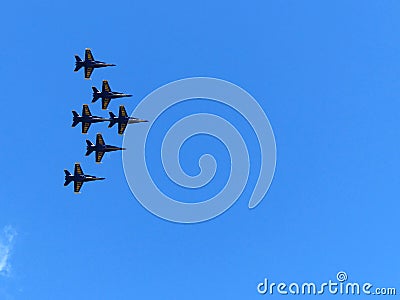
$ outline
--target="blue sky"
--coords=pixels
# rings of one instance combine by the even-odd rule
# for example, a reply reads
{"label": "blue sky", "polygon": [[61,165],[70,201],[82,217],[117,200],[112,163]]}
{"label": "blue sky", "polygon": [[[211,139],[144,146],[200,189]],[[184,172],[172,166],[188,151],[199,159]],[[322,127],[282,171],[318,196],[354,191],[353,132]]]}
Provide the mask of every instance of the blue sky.
{"label": "blue sky", "polygon": [[[256,285],[266,277],[275,282],[327,281],[335,278],[337,272],[344,270],[354,282],[371,281],[375,286],[399,288],[398,228],[399,224],[399,136],[400,4],[396,1],[245,1],[235,4],[230,1],[205,1],[189,3],[185,1],[100,1],[87,2],[68,1],[7,2],[2,4],[1,37],[2,126],[0,130],[2,145],[0,160],[0,256],[7,248],[7,272],[0,272],[0,299],[256,299],[283,296],[258,295]],[[82,104],[91,102],[91,85],[99,87],[102,79],[108,79],[113,89],[134,94],[132,98],[111,102],[110,111],[116,111],[122,102],[129,112],[151,91],[171,81],[192,76],[209,76],[228,80],[247,90],[265,110],[274,130],[277,146],[277,166],[274,180],[264,201],[256,209],[248,210],[247,205],[251,190],[247,189],[235,205],[220,217],[200,224],[181,225],[159,219],[143,208],[134,198],[125,180],[120,153],[106,155],[101,166],[95,165],[93,157],[84,158],[86,138],[95,139],[95,132],[102,132],[107,143],[119,145],[123,139],[103,124],[95,124],[87,136],[82,135],[79,128],[71,128],[72,109],[81,110]],[[94,71],[91,81],[84,81],[82,73],[74,73],[74,53],[82,55],[86,47],[92,48],[95,58],[117,64],[117,67]],[[80,195],[74,195],[71,187],[63,188],[63,169],[72,169],[75,161],[81,162],[85,173],[106,177],[107,181],[85,184]],[[98,105],[90,105],[93,114],[104,114]],[[219,149],[220,145],[212,145],[210,151]],[[322,299],[335,296],[314,296]],[[182,156],[183,165],[190,167]]]}

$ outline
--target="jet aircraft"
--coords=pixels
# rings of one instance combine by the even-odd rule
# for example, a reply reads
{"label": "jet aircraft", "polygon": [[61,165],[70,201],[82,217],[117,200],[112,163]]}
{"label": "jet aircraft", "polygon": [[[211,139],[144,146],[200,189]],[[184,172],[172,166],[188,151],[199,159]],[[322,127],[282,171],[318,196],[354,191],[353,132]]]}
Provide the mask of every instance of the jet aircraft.
{"label": "jet aircraft", "polygon": [[117,66],[114,64],[110,64],[100,61],[94,60],[94,58],[89,48],[85,48],[85,58],[84,62],[78,55],[75,55],[76,63],[75,61],[76,68],[75,66],[74,72],[76,72],[82,68],[83,67],[84,67],[84,71],[85,79],[90,79],[90,77],[92,73],[95,68],[100,68],[110,66]]}
{"label": "jet aircraft", "polygon": [[124,106],[120,104],[119,111],[119,115],[118,117],[114,114],[111,112],[109,112],[110,116],[110,123],[108,127],[110,128],[114,126],[114,124],[118,123],[118,134],[122,135],[124,132],[126,128],[127,124],[131,124],[143,122],[148,122],[147,120],[137,119],[139,118],[129,117],[127,114]]}
{"label": "jet aircraft", "polygon": [[107,80],[103,80],[102,85],[102,91],[100,92],[96,87],[92,86],[93,92],[93,96],[92,103],[96,102],[99,98],[102,98],[102,110],[106,110],[108,106],[111,99],[126,97],[131,97],[132,95],[119,92],[115,92],[111,91],[111,89]]}
{"label": "jet aircraft", "polygon": [[101,177],[100,178],[95,176],[84,174],[81,167],[79,163],[75,163],[74,172],[73,176],[68,170],[64,170],[65,174],[65,181],[64,186],[68,186],[73,180],[74,184],[74,191],[76,194],[79,193],[82,186],[84,182],[103,180],[106,179]]}
{"label": "jet aircraft", "polygon": [[92,116],[88,106],[87,104],[84,104],[82,110],[82,116],[79,115],[76,111],[72,110],[73,116],[73,122],[72,127],[74,127],[80,123],[81,121],[82,125],[82,133],[85,134],[87,133],[91,124],[94,123],[102,122],[107,121],[111,121],[111,119],[104,118],[96,116]]}
{"label": "jet aircraft", "polygon": [[96,156],[96,163],[100,163],[105,152],[110,152],[120,150],[126,150],[125,148],[121,148],[116,146],[108,145],[106,145],[101,134],[99,132],[96,137],[96,144],[93,144],[90,140],[86,140],[87,146],[87,151],[85,155],[88,156],[93,152],[95,152]]}

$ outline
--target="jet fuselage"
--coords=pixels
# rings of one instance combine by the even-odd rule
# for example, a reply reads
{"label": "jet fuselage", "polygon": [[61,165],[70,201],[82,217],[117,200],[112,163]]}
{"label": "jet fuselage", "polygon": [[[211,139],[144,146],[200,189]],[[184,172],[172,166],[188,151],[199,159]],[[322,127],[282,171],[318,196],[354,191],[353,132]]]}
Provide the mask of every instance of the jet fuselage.
{"label": "jet fuselage", "polygon": [[106,121],[110,121],[110,119],[108,119],[96,116],[79,116],[75,117],[74,115],[73,120],[75,122],[90,123],[94,123]]}
{"label": "jet fuselage", "polygon": [[70,174],[72,175],[66,175],[65,178],[66,181],[80,182],[84,182],[100,180],[104,180],[105,178],[98,177],[90,175],[86,175],[82,174],[83,175],[78,174],[74,175]]}
{"label": "jet fuselage", "polygon": [[93,94],[93,98],[96,100],[100,98],[106,98],[113,99],[127,97],[132,97],[132,95],[131,94],[127,94],[118,92],[111,92],[103,91],[101,92],[94,92]]}
{"label": "jet fuselage", "polygon": [[117,98],[128,97],[132,97],[132,95],[118,92],[100,92],[99,97],[100,98],[112,98],[110,99]]}
{"label": "jet fuselage", "polygon": [[120,150],[125,150],[125,148],[123,148],[115,146],[109,145],[104,145],[99,144],[95,145],[87,146],[87,150],[91,152],[95,151],[96,152],[110,152]]}
{"label": "jet fuselage", "polygon": [[109,64],[101,61],[97,61],[85,60],[86,61],[82,61],[76,62],[76,66],[80,68],[82,67],[89,68],[100,68],[110,66],[117,66],[114,64]]}

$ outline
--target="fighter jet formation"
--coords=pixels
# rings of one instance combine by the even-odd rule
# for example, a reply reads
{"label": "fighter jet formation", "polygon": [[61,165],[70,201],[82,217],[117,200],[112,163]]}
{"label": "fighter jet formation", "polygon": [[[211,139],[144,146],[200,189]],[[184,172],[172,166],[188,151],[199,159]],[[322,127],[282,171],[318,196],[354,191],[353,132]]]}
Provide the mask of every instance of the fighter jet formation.
{"label": "fighter jet formation", "polygon": [[[73,117],[72,127],[76,127],[80,123],[82,123],[82,134],[87,134],[92,123],[109,122],[108,128],[112,127],[118,123],[118,134],[123,135],[128,124],[140,123],[149,121],[133,117],[129,117],[124,106],[120,104],[118,117],[113,112],[109,112],[110,118],[108,118],[92,115],[88,105],[83,103],[81,116],[74,110],[72,111]],[[97,133],[96,138],[96,142],[94,145],[88,138],[86,141],[86,152],[85,156],[89,156],[93,151],[95,154],[95,163],[101,163],[103,157],[106,152],[110,152],[126,150],[125,148],[105,144],[103,137],[101,133]],[[102,90],[100,91],[94,86],[92,86],[93,94],[92,104],[101,98],[101,106],[102,110],[107,110],[111,100],[119,98],[132,97],[132,95],[119,92],[112,91],[107,80],[102,80]],[[77,55],[75,55],[75,67],[74,72],[79,71],[83,66],[85,79],[90,79],[92,73],[95,68],[101,68],[111,66],[115,66],[115,64],[110,64],[100,61],[94,60],[91,50],[86,48],[84,61]],[[65,179],[64,186],[68,186],[72,182],[74,182],[74,192],[79,193],[84,182],[104,180],[106,178],[84,174],[79,163],[75,163],[74,174],[71,174],[68,170],[64,170],[65,174]]]}

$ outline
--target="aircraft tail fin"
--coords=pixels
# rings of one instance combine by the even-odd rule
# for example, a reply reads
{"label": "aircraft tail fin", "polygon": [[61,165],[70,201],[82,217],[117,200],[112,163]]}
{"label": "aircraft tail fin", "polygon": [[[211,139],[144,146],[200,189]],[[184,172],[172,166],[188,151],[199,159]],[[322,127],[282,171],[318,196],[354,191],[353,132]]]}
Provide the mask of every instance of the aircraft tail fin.
{"label": "aircraft tail fin", "polygon": [[116,123],[117,122],[116,117],[116,116],[113,112],[109,112],[110,118],[110,122],[108,128],[109,128],[113,127]]}
{"label": "aircraft tail fin", "polygon": [[90,140],[86,140],[87,146],[87,151],[85,155],[85,156],[89,156],[94,150],[94,146],[95,146]]}
{"label": "aircraft tail fin", "polygon": [[[72,113],[74,118],[77,117],[79,117],[79,114],[75,111],[73,109]],[[79,121],[78,121],[74,119],[73,122],[72,127],[74,127],[79,124]]]}
{"label": "aircraft tail fin", "polygon": [[97,101],[100,97],[99,94],[100,92],[96,87],[92,86],[93,94],[93,96],[92,103]]}
{"label": "aircraft tail fin", "polygon": [[75,60],[76,60],[75,64],[76,66],[74,70],[74,72],[76,72],[83,67],[83,62],[81,58],[77,55],[75,55]]}
{"label": "aircraft tail fin", "polygon": [[70,184],[73,180],[70,178],[71,174],[68,170],[65,169],[64,171],[65,173],[65,179],[64,186],[66,186]]}

